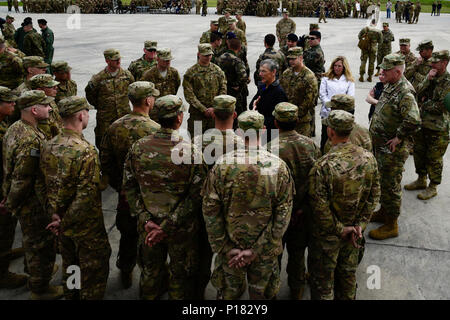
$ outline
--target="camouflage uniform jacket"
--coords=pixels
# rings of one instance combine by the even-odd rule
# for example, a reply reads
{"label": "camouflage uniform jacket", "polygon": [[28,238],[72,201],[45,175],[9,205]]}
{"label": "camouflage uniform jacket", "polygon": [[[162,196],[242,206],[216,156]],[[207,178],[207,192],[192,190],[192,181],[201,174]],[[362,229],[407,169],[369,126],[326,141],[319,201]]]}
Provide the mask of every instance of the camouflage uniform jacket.
{"label": "camouflage uniform jacket", "polygon": [[133,143],[146,136],[155,133],[161,127],[146,114],[132,112],[117,120],[110,126],[103,137],[101,150],[102,150],[100,159],[103,173],[109,177],[109,183],[116,191],[120,191],[121,189],[123,177],[123,168],[127,154]]}
{"label": "camouflage uniform jacket", "polygon": [[[161,128],[157,133],[143,138],[134,143],[129,152],[124,167],[123,188],[129,203],[132,215],[138,217],[138,224],[143,225],[148,219],[158,224],[169,237],[176,235],[178,229],[195,231],[201,216],[200,197],[201,185],[206,176],[207,169],[202,160],[202,156],[199,150],[188,141],[183,141],[176,130]],[[178,161],[173,161],[175,156]]]}
{"label": "camouflage uniform jacket", "polygon": [[287,19],[282,18],[276,25],[276,34],[278,39],[280,39],[280,42],[284,43],[286,40],[286,36],[291,33],[295,33],[296,29],[296,24],[291,18],[287,18]]}
{"label": "camouflage uniform jacket", "polygon": [[324,66],[325,63],[324,54],[322,50],[320,45],[315,46],[311,48],[303,53],[304,63],[315,75],[319,82],[319,84],[322,77],[322,75],[325,71]]}
{"label": "camouflage uniform jacket", "polygon": [[203,201],[203,214],[208,234],[209,241],[213,252],[225,254],[233,248],[244,249],[250,249],[260,256],[276,256],[282,252],[282,237],[289,224],[291,215],[295,188],[288,168],[284,161],[265,150],[246,148],[229,153],[218,159],[217,163],[209,172],[202,191]]}
{"label": "camouflage uniform jacket", "polygon": [[72,80],[69,80],[64,82],[62,81],[58,81],[60,82],[57,87],[57,93],[55,98],[55,102],[57,103],[64,98],[77,95],[77,86],[76,82]]}
{"label": "camouflage uniform jacket", "polygon": [[371,153],[347,141],[333,146],[330,151],[316,162],[309,175],[309,192],[313,209],[312,220],[313,225],[312,232],[314,236],[328,240],[339,238],[345,226],[361,226],[363,231],[370,220],[373,211],[378,203],[380,196],[379,174],[376,159]]}
{"label": "camouflage uniform jacket", "polygon": [[136,81],[139,81],[147,70],[149,70],[157,64],[157,60],[155,59],[154,59],[150,62],[148,62],[145,58],[145,54],[140,58],[131,62],[128,68],[128,71],[130,71]]}
{"label": "camouflage uniform jacket", "polygon": [[22,51],[28,56],[40,56],[45,59],[45,54],[46,46],[45,42],[41,35],[35,31],[31,31],[27,32],[24,38],[23,43],[23,49]]}
{"label": "camouflage uniform jacket", "polygon": [[6,41],[7,40],[11,46],[16,47],[17,47],[17,45],[15,41],[14,36],[16,30],[13,24],[11,23],[5,23],[3,26],[2,33]]}
{"label": "camouflage uniform jacket", "polygon": [[0,86],[4,86],[10,89],[14,89],[22,83],[24,75],[24,72],[21,59],[9,51],[6,50],[2,53],[0,53]]}
{"label": "camouflage uniform jacket", "polygon": [[115,77],[110,74],[106,68],[92,77],[85,89],[86,94],[86,98],[90,104],[94,106],[97,110],[97,127],[103,126],[105,131],[112,122],[130,112],[130,109],[128,97],[128,86],[135,81],[134,77],[128,70],[120,69]]}
{"label": "camouflage uniform jacket", "polygon": [[156,65],[149,70],[144,73],[141,79],[143,81],[151,81],[160,92],[160,97],[167,95],[176,95],[181,83],[180,76],[178,72],[175,68],[171,67],[168,68],[166,77],[164,78],[158,70]]}
{"label": "camouflage uniform jacket", "polygon": [[223,16],[218,19],[219,27],[218,31],[225,35],[228,30],[228,21],[226,17],[224,16]]}
{"label": "camouflage uniform jacket", "polygon": [[389,84],[385,85],[384,89],[376,105],[374,113],[370,123],[369,129],[371,136],[374,149],[380,147],[379,151],[390,152],[386,146],[386,142],[396,137],[402,140],[409,139],[420,127],[421,120],[419,110],[414,95],[414,90],[406,78],[402,77],[399,81],[393,84]]}
{"label": "camouflage uniform jacket", "polygon": [[360,40],[364,36],[362,35],[367,34],[370,40],[370,46],[369,51],[373,52],[374,54],[377,50],[377,46],[383,42],[383,35],[381,31],[374,27],[368,26],[364,28],[359,32],[358,37]]}
{"label": "camouflage uniform jacket", "polygon": [[[361,147],[370,152],[372,152],[372,143],[370,134],[369,130],[363,127],[356,123],[355,122],[353,130],[350,132],[349,140],[351,143]],[[324,148],[324,153],[326,154],[332,147],[330,140],[327,140],[325,145]]]}
{"label": "camouflage uniform jacket", "polygon": [[[230,50],[226,50],[216,61],[216,64],[222,69],[225,74],[227,81],[227,89],[228,95],[242,90],[246,86],[248,77],[246,70],[245,65],[240,58],[238,58],[234,52]],[[239,90],[234,89],[235,87],[239,87]]]}
{"label": "camouflage uniform jacket", "polygon": [[402,54],[404,56],[405,60],[405,70],[407,70],[411,65],[415,63],[416,59],[416,56],[410,51],[408,54],[404,55],[401,51],[397,51],[396,54]]}
{"label": "camouflage uniform jacket", "polygon": [[293,178],[296,192],[293,203],[293,209],[294,213],[298,209],[304,210],[309,207],[308,186],[308,175],[315,162],[321,155],[320,149],[319,149],[311,138],[302,135],[293,130],[289,131],[280,132],[278,147],[269,143],[266,150],[276,153],[286,163],[289,168]]}
{"label": "camouflage uniform jacket", "polygon": [[[6,119],[2,119],[4,120],[0,121],[0,149],[2,149],[3,142],[3,138],[8,128],[8,122]],[[4,178],[3,171],[3,165],[1,165],[0,168],[0,180],[2,184],[3,182],[3,176]],[[3,200],[3,190],[0,190],[0,195]],[[3,157],[1,153],[1,163],[3,163]]]}
{"label": "camouflage uniform jacket", "polygon": [[424,61],[421,57],[422,63],[419,63],[420,60],[416,58],[415,62],[411,63],[409,67],[405,70],[404,75],[412,85],[416,91],[419,84],[423,82],[424,78],[425,79],[432,67],[429,59],[425,60]]}
{"label": "camouflage uniform jacket", "polygon": [[437,76],[431,81],[426,77],[422,83],[418,85],[417,92],[418,101],[423,101],[420,106],[421,117],[422,121],[422,127],[432,130],[448,132],[450,128],[450,116],[449,111],[445,108],[444,101],[446,94],[450,92],[450,75],[447,70],[443,75]]}
{"label": "camouflage uniform jacket", "polygon": [[246,31],[246,25],[245,21],[241,19],[240,21],[239,19],[236,25],[236,27],[243,31],[245,35]]}
{"label": "camouflage uniform jacket", "polygon": [[316,100],[318,93],[318,82],[313,72],[309,68],[305,66],[297,75],[292,68],[287,69],[282,75],[280,79],[280,83],[288,98],[288,102],[293,104],[298,107],[299,122],[309,122],[313,119],[311,115],[314,110]]}
{"label": "camouflage uniform jacket", "polygon": [[282,52],[280,51],[275,51],[274,48],[267,48],[259,57],[256,63],[256,68],[254,74],[254,78],[255,86],[256,84],[257,86],[261,79],[259,75],[259,71],[260,65],[262,61],[267,59],[271,59],[278,63],[278,67],[276,76],[277,78],[278,79],[287,67],[287,63],[286,58]]}
{"label": "camouflage uniform jacket", "polygon": [[49,140],[59,134],[63,126],[63,123],[60,115],[59,114],[59,110],[57,105],[54,101],[50,103],[50,105],[52,109],[49,114],[49,118],[44,120],[40,120],[38,124],[38,127],[41,132],[45,135],[46,140]]}
{"label": "camouflage uniform jacket", "polygon": [[395,42],[394,36],[391,30],[385,31],[383,29],[382,34],[382,42],[379,44],[378,49],[378,50],[383,52],[387,54],[392,52],[392,46],[391,44],[394,40]]}
{"label": "camouflage uniform jacket", "polygon": [[45,185],[39,167],[40,155],[45,137],[39,130],[24,120],[19,120],[9,127],[3,139],[3,144],[2,148],[3,154],[3,171],[4,175],[3,186],[3,194],[6,199],[5,207],[14,215],[25,214],[30,213],[35,205],[44,208],[45,204]]}
{"label": "camouflage uniform jacket", "polygon": [[98,240],[102,238],[107,240],[102,210],[101,193],[99,186],[101,178],[98,154],[94,146],[89,143],[80,133],[64,128],[60,134],[44,144],[41,159],[41,169],[44,175],[46,186],[48,191],[47,195],[48,199],[47,209],[50,215],[57,214],[61,217],[61,227],[63,235],[68,237]]}
{"label": "camouflage uniform jacket", "polygon": [[206,30],[208,31],[203,32],[201,37],[200,38],[199,43],[205,43],[209,44],[210,42],[210,38],[212,31],[210,30]]}

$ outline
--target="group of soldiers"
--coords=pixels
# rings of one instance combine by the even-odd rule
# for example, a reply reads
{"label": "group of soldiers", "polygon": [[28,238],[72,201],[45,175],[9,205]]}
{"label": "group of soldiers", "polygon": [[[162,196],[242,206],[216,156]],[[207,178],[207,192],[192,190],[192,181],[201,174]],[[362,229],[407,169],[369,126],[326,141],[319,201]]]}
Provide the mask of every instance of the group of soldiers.
{"label": "group of soldiers", "polygon": [[403,19],[406,23],[412,24],[413,23],[417,23],[421,10],[421,6],[420,1],[417,1],[414,5],[412,1],[410,1],[406,2],[396,1],[395,6],[395,15],[396,21],[397,23],[401,23]]}
{"label": "group of soldiers", "polygon": [[[265,51],[259,56],[254,76],[259,92],[247,106],[250,71],[247,61],[246,26],[239,11],[235,20],[225,8],[225,16],[211,22],[198,43],[197,62],[184,73],[183,80],[171,63],[173,56],[170,48],[159,48],[157,41],[145,40],[142,56],[122,69],[120,51],[113,48],[103,51],[106,66],[91,78],[84,90],[86,98],[77,96],[77,86],[70,76],[71,67],[64,61],[52,62],[51,67],[54,77],[47,73],[48,65],[40,55],[21,56],[4,38],[0,38],[0,111],[2,142],[2,200],[0,204],[0,288],[16,288],[28,283],[32,299],[102,299],[106,289],[111,251],[102,211],[101,192],[110,185],[118,194],[116,225],[121,234],[116,266],[120,269],[123,288],[132,286],[132,273],[136,263],[140,269],[139,295],[141,299],[158,299],[168,290],[169,299],[202,299],[210,279],[220,299],[239,299],[248,286],[250,299],[274,299],[280,288],[281,256],[285,246],[289,254],[287,270],[292,299],[301,299],[308,280],[312,299],[356,299],[356,270],[364,252],[363,233],[369,222],[381,222],[382,226],[369,232],[371,238],[380,240],[397,236],[401,202],[400,184],[405,160],[413,149],[418,180],[404,187],[409,190],[426,189],[418,198],[427,199],[436,196],[442,173],[443,159],[449,140],[449,112],[443,101],[450,91],[450,75],[446,70],[450,58],[447,50],[433,52],[432,41],[422,41],[418,48],[421,58],[412,59],[405,39],[401,39],[401,52],[380,57],[380,75],[386,83],[368,130],[355,123],[355,98],[345,94],[334,95],[326,105],[332,110],[322,122],[327,131],[327,148],[321,151],[312,140],[319,83],[325,71],[319,26],[313,23],[304,43],[299,42],[295,24],[286,11],[276,26],[276,34],[267,34],[264,39]],[[67,269],[74,264],[81,268],[81,289],[48,285],[55,270],[56,241],[63,261],[63,284],[68,278]],[[29,276],[12,273],[8,269],[17,220],[22,228],[26,272]],[[360,34],[368,34],[370,49],[387,39],[387,46],[395,39],[388,29],[383,33],[372,26]],[[84,138],[82,132],[89,124],[89,111],[96,108],[95,147]],[[186,113],[182,99],[176,95],[181,85],[189,107],[188,131],[190,139],[181,138],[179,131]],[[279,95],[274,106],[269,104],[276,89]],[[267,129],[278,129],[278,136],[265,134]],[[212,254],[217,253],[211,275]],[[278,37],[280,50],[273,49]]]}

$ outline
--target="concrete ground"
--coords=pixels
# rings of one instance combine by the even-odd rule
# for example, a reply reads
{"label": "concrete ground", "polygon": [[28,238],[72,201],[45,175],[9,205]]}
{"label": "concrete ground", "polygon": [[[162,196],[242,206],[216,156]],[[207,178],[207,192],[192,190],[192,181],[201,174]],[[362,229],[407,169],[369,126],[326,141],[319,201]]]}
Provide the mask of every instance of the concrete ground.
{"label": "concrete ground", "polygon": [[[421,201],[416,198],[417,192],[403,192],[402,212],[399,221],[400,237],[378,242],[367,239],[365,256],[357,272],[358,288],[357,299],[450,299],[450,217],[448,213],[450,205],[450,181],[449,152],[446,153],[443,177],[443,182],[439,189],[439,195],[428,201]],[[101,70],[105,65],[102,53],[104,49],[112,47],[119,49],[123,57],[122,66],[127,68],[131,61],[141,57],[144,40],[158,40],[158,47],[170,47],[175,58],[171,64],[182,74],[196,62],[196,47],[202,32],[208,29],[210,20],[218,18],[213,8],[209,8],[209,15],[205,17],[194,15],[81,15],[80,29],[68,29],[67,22],[69,15],[57,14],[26,14],[35,20],[44,17],[55,34],[55,60],[66,60],[72,67],[72,77],[78,84],[78,94],[84,96],[84,89],[91,76]],[[320,25],[327,69],[335,56],[346,55],[356,80],[360,64],[357,34],[367,23],[366,19],[336,19]],[[421,14],[419,24],[397,24],[393,18],[389,20],[396,40],[393,44],[393,50],[399,50],[398,39],[405,37],[411,38],[411,47],[413,51],[421,40],[431,38],[437,50],[450,49],[450,39],[448,32],[450,21],[449,14],[433,18],[428,14]],[[115,265],[120,235],[114,224],[117,196],[110,187],[103,194],[103,206],[106,226],[113,251],[110,262],[110,273],[105,299],[138,299],[139,268],[135,269],[133,287],[127,290],[121,288],[119,272]],[[247,24],[248,58],[252,74],[259,54],[263,52],[263,37],[268,33],[275,33],[275,25],[280,18],[243,17]],[[361,125],[368,126],[367,117],[369,106],[364,100],[370,89],[375,86],[375,82],[356,82],[356,119]],[[28,299],[29,293],[24,287],[17,290],[0,290],[0,299]],[[367,283],[372,279],[367,271],[369,266],[379,266],[381,280],[379,289],[369,289]],[[297,34],[307,33],[310,23],[317,22],[317,18],[293,18],[297,25]],[[408,183],[416,179],[413,160],[411,156],[406,162],[403,183]],[[284,263],[282,274],[282,285],[278,299],[289,299],[289,294]],[[95,111],[91,111],[91,121],[84,134],[90,142],[94,143]],[[10,271],[22,272],[23,264],[20,259],[11,263]],[[315,140],[318,144],[320,138],[319,107],[316,107],[317,131]],[[215,289],[209,284],[206,295],[207,299],[215,299]],[[25,14],[14,14],[16,29],[23,20]],[[21,237],[20,227],[18,225],[14,247],[19,246]],[[257,92],[253,81],[249,86],[250,93],[249,100]],[[57,284],[61,277],[60,269],[52,283]],[[6,7],[0,7],[1,17],[6,15]],[[367,229],[374,229],[378,224],[370,224]],[[381,22],[386,21],[384,11],[381,15]],[[309,289],[304,296],[309,299]],[[178,94],[183,97],[182,87]],[[243,298],[248,298],[247,292]]]}

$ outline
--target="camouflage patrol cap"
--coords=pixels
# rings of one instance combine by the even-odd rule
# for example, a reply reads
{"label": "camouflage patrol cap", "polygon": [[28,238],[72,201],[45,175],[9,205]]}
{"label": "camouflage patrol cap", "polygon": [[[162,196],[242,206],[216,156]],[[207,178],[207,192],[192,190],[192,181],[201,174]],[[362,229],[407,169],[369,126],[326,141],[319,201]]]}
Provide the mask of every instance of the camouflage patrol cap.
{"label": "camouflage patrol cap", "polygon": [[434,48],[432,40],[427,40],[429,39],[421,41],[416,49],[417,51],[421,51],[421,50],[430,48]]}
{"label": "camouflage patrol cap", "polygon": [[109,48],[111,49],[106,49],[103,54],[104,54],[105,59],[112,60],[117,60],[121,59],[121,57],[120,53],[117,49]]}
{"label": "camouflage patrol cap", "polygon": [[3,86],[0,86],[0,101],[7,102],[13,102],[17,100],[19,98],[13,94],[11,89],[8,88]]}
{"label": "camouflage patrol cap", "polygon": [[298,118],[298,108],[296,105],[286,102],[281,102],[276,105],[274,110],[272,113],[276,120],[282,122],[296,122]]}
{"label": "camouflage patrol cap", "polygon": [[318,24],[316,23],[310,23],[310,28],[309,26],[310,30],[315,29],[320,29]]}
{"label": "camouflage patrol cap", "polygon": [[37,74],[32,77],[29,81],[30,88],[34,90],[34,89],[41,88],[51,88],[58,85],[59,83],[60,82],[54,80],[51,74]]}
{"label": "camouflage patrol cap", "polygon": [[144,48],[148,50],[157,50],[157,41],[153,41],[149,40],[150,41],[145,41],[144,44]]}
{"label": "camouflage patrol cap", "polygon": [[296,59],[298,57],[303,55],[303,48],[301,47],[293,47],[288,50],[288,55],[286,57],[290,59]]}
{"label": "camouflage patrol cap", "polygon": [[242,15],[245,13],[241,10],[237,10],[236,13],[236,15]]}
{"label": "camouflage patrol cap", "polygon": [[439,62],[444,60],[448,61],[449,59],[449,51],[447,50],[440,50],[442,51],[433,52],[431,59],[430,57],[430,62],[433,63]]}
{"label": "camouflage patrol cap", "polygon": [[237,21],[237,19],[230,17],[231,18],[227,19],[227,23],[230,24],[238,22]]}
{"label": "camouflage patrol cap", "polygon": [[332,96],[331,100],[325,103],[326,107],[330,108],[332,110],[343,110],[351,113],[354,112],[355,108],[355,101],[354,97],[346,94],[337,94],[333,96]]}
{"label": "camouflage patrol cap", "polygon": [[219,25],[219,24],[218,20],[212,20],[211,19],[210,24],[215,25]]}
{"label": "camouflage patrol cap", "polygon": [[387,22],[383,22],[382,26],[385,27],[389,27],[389,23]]}
{"label": "camouflage patrol cap", "polygon": [[402,45],[409,45],[410,43],[410,39],[408,38],[403,38],[399,40],[399,44]]}
{"label": "camouflage patrol cap", "polygon": [[225,8],[223,11],[224,15],[226,13],[231,13],[231,9],[229,8]]}
{"label": "camouflage patrol cap", "polygon": [[45,68],[49,66],[49,64],[45,63],[42,57],[38,56],[28,56],[23,58],[23,66],[25,70],[28,68],[32,67],[39,68]]}
{"label": "camouflage patrol cap", "polygon": [[94,109],[87,101],[84,97],[72,96],[63,99],[59,101],[58,105],[59,109],[59,113],[62,118],[67,117],[76,113],[82,110],[92,110]]}
{"label": "camouflage patrol cap", "polygon": [[154,83],[146,81],[136,81],[128,86],[128,95],[131,96],[135,99],[143,99],[152,96],[156,97],[160,95],[160,91],[156,89]]}
{"label": "camouflage patrol cap", "polygon": [[18,106],[20,110],[39,104],[44,105],[46,105],[55,100],[54,99],[53,97],[47,97],[44,91],[38,90],[30,90],[22,93],[18,100]]}
{"label": "camouflage patrol cap", "polygon": [[7,14],[6,19],[10,19],[15,20],[15,18],[9,15],[8,16]]}
{"label": "camouflage patrol cap", "polygon": [[283,8],[282,11],[282,13],[284,13],[288,14],[289,13],[287,9],[285,8]]}
{"label": "camouflage patrol cap", "polygon": [[220,95],[213,98],[213,107],[214,111],[220,111],[229,113],[233,113],[235,111],[236,99],[235,97],[228,95]]}
{"label": "camouflage patrol cap", "polygon": [[203,43],[198,45],[198,53],[199,53],[204,56],[211,55],[213,54],[213,52],[211,44]]}
{"label": "camouflage patrol cap", "polygon": [[258,130],[263,128],[264,126],[264,116],[258,112],[253,110],[249,110],[240,114],[238,118],[238,126],[243,130],[253,129]]}
{"label": "camouflage patrol cap", "polygon": [[162,48],[157,50],[157,55],[159,59],[166,61],[173,60],[173,58],[171,54],[171,49],[169,48]]}
{"label": "camouflage patrol cap", "polygon": [[56,61],[51,64],[52,70],[54,72],[67,72],[71,71],[72,68],[69,66],[67,62],[63,61]]}
{"label": "camouflage patrol cap", "polygon": [[322,120],[322,124],[331,128],[337,131],[350,131],[353,129],[354,125],[354,115],[346,111],[342,110],[334,110],[332,111],[331,111],[328,117]]}
{"label": "camouflage patrol cap", "polygon": [[180,111],[183,112],[185,111],[183,104],[182,99],[177,96],[173,95],[167,95],[157,99],[155,103],[155,108],[158,119],[169,118],[175,117]]}
{"label": "camouflage patrol cap", "polygon": [[396,53],[387,55],[383,58],[383,62],[379,65],[380,68],[385,70],[389,70],[395,67],[395,66],[404,65],[405,63],[405,59],[403,55],[401,54],[394,54]]}

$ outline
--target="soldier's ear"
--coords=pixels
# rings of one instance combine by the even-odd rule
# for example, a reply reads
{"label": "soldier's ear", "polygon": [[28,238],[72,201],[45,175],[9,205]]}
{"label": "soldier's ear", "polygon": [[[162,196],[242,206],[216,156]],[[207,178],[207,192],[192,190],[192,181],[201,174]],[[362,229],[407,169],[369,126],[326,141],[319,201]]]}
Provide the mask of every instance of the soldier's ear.
{"label": "soldier's ear", "polygon": [[235,110],[233,113],[233,119],[236,119],[237,117],[237,113]]}

